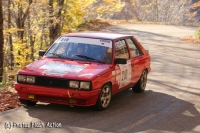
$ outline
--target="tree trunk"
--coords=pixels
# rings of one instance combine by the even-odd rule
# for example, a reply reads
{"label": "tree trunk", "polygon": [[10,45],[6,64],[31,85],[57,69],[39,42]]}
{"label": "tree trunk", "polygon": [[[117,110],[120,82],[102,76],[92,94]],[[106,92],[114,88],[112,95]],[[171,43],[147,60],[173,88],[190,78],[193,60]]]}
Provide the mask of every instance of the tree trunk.
{"label": "tree trunk", "polygon": [[20,3],[18,1],[18,13],[17,20],[16,25],[17,23],[17,28],[20,29],[16,32],[18,33],[18,37],[23,43],[24,26],[24,24],[22,20],[22,7]]}
{"label": "tree trunk", "polygon": [[4,44],[3,31],[3,15],[2,11],[3,13],[2,8],[2,0],[0,0],[0,82],[2,82],[3,78],[3,65],[4,55],[3,48]]}
{"label": "tree trunk", "polygon": [[[14,64],[13,60],[14,62],[14,57],[12,52],[13,52],[12,37],[12,33],[9,33],[8,38],[8,42],[10,49],[10,62],[9,60],[10,64],[10,69],[13,70]],[[10,10],[11,0],[8,0],[8,8],[7,6],[8,12],[8,29],[12,28],[11,27],[11,11]]]}
{"label": "tree trunk", "polygon": [[44,33],[44,24],[42,24],[42,35],[40,37],[40,43],[41,41],[40,46],[40,50],[44,49],[43,48],[44,36],[45,36]]}
{"label": "tree trunk", "polygon": [[159,21],[159,17],[158,14],[159,16],[158,7],[158,1],[156,0],[155,5],[155,14],[156,20],[154,21],[158,22]]}
{"label": "tree trunk", "polygon": [[[53,16],[53,0],[49,0],[49,4],[50,8],[49,12],[50,16],[50,22],[49,31],[50,45],[61,35],[61,22],[60,24],[61,20],[61,12],[63,8],[64,0],[58,0],[58,4],[59,8],[58,6],[59,10],[57,14],[55,15],[57,16]],[[55,23],[53,19],[54,17],[59,21],[56,23]]]}
{"label": "tree trunk", "polygon": [[[31,26],[30,14],[30,10],[28,10],[28,19],[27,17],[28,23],[28,34],[30,43],[31,51],[30,58],[33,62],[34,60],[34,47],[35,39],[33,38],[35,38],[32,33]],[[29,6],[32,2],[32,0],[29,0]]]}
{"label": "tree trunk", "polygon": [[29,5],[26,9],[24,13],[23,12],[22,5],[21,5],[19,1],[18,3],[18,13],[16,21],[17,27],[19,29],[21,30],[18,30],[18,37],[23,43],[24,31],[24,27],[25,21],[29,14],[29,10],[31,3],[32,5],[32,0],[29,0]]}

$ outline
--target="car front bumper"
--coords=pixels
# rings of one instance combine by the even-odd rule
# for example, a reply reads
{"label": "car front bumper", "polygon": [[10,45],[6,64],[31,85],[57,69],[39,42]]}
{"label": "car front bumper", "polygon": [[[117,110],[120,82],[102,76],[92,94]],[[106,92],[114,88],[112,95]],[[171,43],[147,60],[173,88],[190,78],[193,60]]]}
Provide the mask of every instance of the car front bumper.
{"label": "car front bumper", "polygon": [[100,88],[98,89],[93,90],[89,91],[85,91],[75,90],[63,88],[55,88],[39,86],[30,85],[26,84],[22,84],[16,83],[15,85],[15,89],[18,93],[20,99],[29,100],[39,102],[37,101],[41,102],[52,103],[69,105],[78,106],[90,106],[95,105],[98,98],[100,92]]}

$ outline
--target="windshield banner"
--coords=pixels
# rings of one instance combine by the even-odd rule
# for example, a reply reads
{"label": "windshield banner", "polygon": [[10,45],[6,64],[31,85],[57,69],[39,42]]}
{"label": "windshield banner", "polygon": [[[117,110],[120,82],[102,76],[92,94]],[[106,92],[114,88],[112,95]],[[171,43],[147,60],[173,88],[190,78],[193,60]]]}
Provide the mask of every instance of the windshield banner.
{"label": "windshield banner", "polygon": [[112,42],[111,40],[101,39],[84,38],[76,37],[61,37],[55,42],[58,43],[64,42],[75,43],[80,43],[91,44],[96,45],[103,46],[107,47],[112,48]]}

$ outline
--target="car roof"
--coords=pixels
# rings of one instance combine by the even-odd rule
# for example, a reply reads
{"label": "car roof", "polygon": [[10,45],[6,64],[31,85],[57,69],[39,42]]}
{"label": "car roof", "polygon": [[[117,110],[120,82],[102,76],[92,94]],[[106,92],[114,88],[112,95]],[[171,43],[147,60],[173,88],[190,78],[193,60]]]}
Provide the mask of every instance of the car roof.
{"label": "car roof", "polygon": [[108,39],[114,40],[119,38],[128,37],[132,36],[133,35],[128,35],[115,33],[103,32],[79,32],[75,33],[70,33],[62,35],[64,36],[79,37],[93,38],[97,38]]}

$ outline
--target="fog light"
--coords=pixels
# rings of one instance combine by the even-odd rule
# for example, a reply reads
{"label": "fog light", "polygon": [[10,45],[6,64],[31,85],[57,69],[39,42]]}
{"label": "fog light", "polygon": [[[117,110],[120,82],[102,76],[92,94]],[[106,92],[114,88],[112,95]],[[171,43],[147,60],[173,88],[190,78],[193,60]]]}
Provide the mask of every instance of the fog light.
{"label": "fog light", "polygon": [[28,98],[31,99],[35,99],[35,95],[31,94],[28,94]]}
{"label": "fog light", "polygon": [[75,97],[80,97],[80,94],[74,93],[71,95]]}
{"label": "fog light", "polygon": [[77,102],[77,100],[75,99],[70,99],[68,100],[69,104],[76,104]]}

